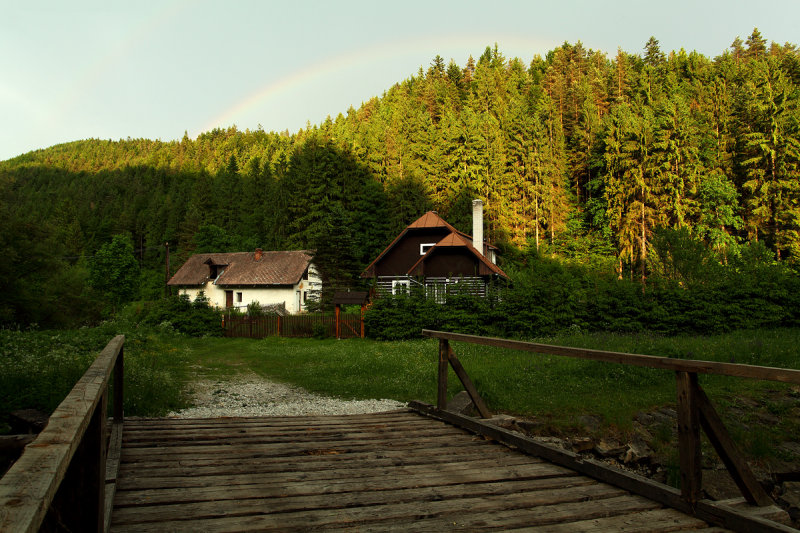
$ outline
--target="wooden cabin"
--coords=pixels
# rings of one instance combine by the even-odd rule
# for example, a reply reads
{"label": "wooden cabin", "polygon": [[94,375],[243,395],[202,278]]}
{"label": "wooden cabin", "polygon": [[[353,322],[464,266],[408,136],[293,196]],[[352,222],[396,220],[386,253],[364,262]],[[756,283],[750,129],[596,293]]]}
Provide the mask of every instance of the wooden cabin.
{"label": "wooden cabin", "polygon": [[481,200],[474,200],[473,205],[473,236],[460,232],[433,211],[427,212],[404,229],[360,275],[364,278],[373,278],[378,293],[391,294],[409,290],[413,285],[424,287],[428,295],[442,302],[446,293],[456,288],[475,294],[485,295],[487,287],[492,281],[509,279],[496,263],[498,249],[483,240],[483,206]]}

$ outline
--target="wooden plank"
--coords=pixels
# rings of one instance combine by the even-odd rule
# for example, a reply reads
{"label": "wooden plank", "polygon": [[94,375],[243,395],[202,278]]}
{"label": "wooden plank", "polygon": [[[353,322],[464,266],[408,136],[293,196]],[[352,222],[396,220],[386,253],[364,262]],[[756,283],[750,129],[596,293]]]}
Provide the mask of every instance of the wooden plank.
{"label": "wooden plank", "polygon": [[693,384],[695,397],[699,410],[699,420],[709,439],[745,498],[751,504],[761,506],[770,506],[776,504],[758,481],[725,427],[721,419],[711,403],[709,398],[695,380]]}
{"label": "wooden plank", "polygon": [[0,481],[0,531],[34,531],[38,530],[77,450],[81,440],[88,427],[102,395],[105,391],[117,356],[124,342],[124,336],[117,336],[103,349],[87,371],[53,413],[48,424],[33,443],[29,444],[22,455]]}
{"label": "wooden plank", "polygon": [[517,497],[509,496],[393,504],[318,511],[310,510],[299,512],[226,517],[212,519],[180,520],[148,524],[122,524],[113,526],[111,531],[202,531],[206,532],[227,531],[277,531],[340,528],[359,531],[368,530],[371,523],[381,530],[402,523],[403,531],[445,531],[455,529],[494,529],[558,523],[657,508],[658,504],[642,498],[626,495],[591,500],[590,506],[586,501],[561,501],[547,506],[525,501],[529,494],[522,494]]}
{"label": "wooden plank", "polygon": [[677,400],[677,420],[681,489],[681,496],[692,508],[700,498],[702,482],[700,428],[696,397],[697,385],[697,374],[677,371],[676,376]]}
{"label": "wooden plank", "polygon": [[422,489],[415,487],[384,491],[376,491],[365,485],[359,491],[337,493],[335,497],[326,492],[300,495],[286,494],[275,497],[257,497],[180,503],[172,502],[160,505],[149,503],[147,507],[118,507],[114,513],[114,524],[129,524],[178,520],[190,515],[194,519],[227,516],[285,513],[309,510],[316,512],[389,504],[394,505],[416,503],[424,505],[428,502],[454,500],[469,504],[470,500],[480,499],[484,501],[493,499],[492,507],[508,508],[513,506],[548,505],[564,502],[582,501],[619,496],[624,492],[608,485],[593,483],[561,487],[556,485],[550,480],[534,480],[530,481],[508,481],[501,483],[438,486]]}
{"label": "wooden plank", "polygon": [[[447,354],[449,362],[467,392],[482,418],[487,419],[492,417],[491,413],[463,367],[450,346],[449,345]],[[441,410],[446,408],[446,401],[444,407],[440,407]]]}
{"label": "wooden plank", "polygon": [[756,517],[746,515],[730,507],[705,500],[698,501],[694,509],[682,499],[678,490],[626,471],[613,469],[602,463],[592,460],[580,458],[577,454],[548,445],[498,427],[484,423],[477,419],[437,409],[430,405],[419,402],[410,402],[409,406],[428,416],[448,422],[514,447],[518,449],[599,480],[612,484],[697,517],[707,522],[743,532],[792,531],[792,529],[781,529],[781,525]]}
{"label": "wooden plank", "polygon": [[738,377],[800,384],[800,370],[695,360],[675,359],[664,357],[558,346],[522,341],[435,331],[422,329],[423,336],[452,341],[457,341],[496,347],[600,361],[676,371],[699,373],[710,373]]}
{"label": "wooden plank", "polygon": [[[424,420],[394,424],[368,425],[364,424],[345,426],[311,426],[280,429],[252,425],[241,427],[222,425],[197,428],[193,427],[181,426],[171,429],[164,428],[157,430],[143,432],[126,428],[124,441],[127,447],[139,442],[166,442],[198,440],[213,440],[219,438],[244,438],[261,437],[271,439],[275,442],[297,439],[305,439],[326,438],[330,436],[355,438],[366,435],[391,436],[407,439],[406,435],[433,435],[445,433],[453,433],[454,428],[441,425],[425,424]],[[398,430],[403,433],[398,435]]]}
{"label": "wooden plank", "polygon": [[119,472],[122,442],[123,421],[118,422],[114,421],[112,424],[111,434],[109,439],[108,456],[106,461],[105,484],[105,497],[103,513],[104,524],[103,531],[108,531],[110,526],[111,518],[116,491],[116,480]]}
{"label": "wooden plank", "polygon": [[[506,454],[484,447],[470,447],[466,448],[455,448],[453,453],[448,449],[446,454],[427,454],[416,453],[419,450],[405,450],[392,454],[379,451],[360,452],[352,453],[347,451],[341,452],[332,451],[315,455],[300,454],[275,457],[258,454],[239,455],[231,458],[221,450],[214,454],[205,455],[201,458],[174,457],[171,461],[140,461],[122,463],[118,477],[134,475],[139,478],[161,475],[164,471],[179,469],[198,473],[204,468],[213,468],[222,469],[239,467],[243,464],[257,465],[265,470],[284,471],[298,470],[311,471],[336,470],[355,464],[361,464],[376,467],[423,465],[435,466],[440,463],[456,461],[463,463],[474,460],[491,458],[499,464],[510,464],[518,462],[519,455],[512,452]],[[528,463],[541,463],[541,459],[526,457]]]}
{"label": "wooden plank", "polygon": [[[184,473],[175,476],[131,477],[120,477],[117,481],[117,491],[141,489],[222,486],[263,482],[267,480],[271,483],[293,483],[324,480],[334,481],[343,479],[350,480],[361,479],[362,481],[382,476],[426,476],[431,470],[430,465],[403,465],[379,468],[359,468],[343,469],[338,472],[328,470],[305,472],[301,471],[277,472],[254,465],[251,471],[228,472],[223,471],[206,473],[204,475],[194,474],[188,476]],[[463,482],[482,480],[486,469],[492,469],[492,475],[504,478],[511,478],[523,476],[540,476],[544,475],[561,476],[570,473],[564,468],[544,463],[526,464],[523,460],[515,464],[500,465],[491,460],[470,462],[466,464],[455,462],[438,464],[436,469],[439,475],[444,472]]]}
{"label": "wooden plank", "polygon": [[[686,530],[697,530],[708,525],[703,521],[673,509],[657,509],[614,516],[544,526],[526,527],[510,530],[518,532],[555,533],[573,533],[577,531],[584,533],[589,533],[593,532],[604,533],[611,531],[623,531],[627,533],[642,532],[666,532]],[[716,527],[715,531],[726,531]]]}
{"label": "wooden plank", "polygon": [[[421,499],[435,499],[449,495],[453,497],[469,495],[499,494],[521,490],[541,490],[582,486],[597,482],[573,473],[562,476],[551,476],[546,470],[540,475],[509,479],[499,478],[488,470],[481,473],[483,478],[467,484],[457,483],[432,474],[414,477],[414,486],[410,488],[408,479],[389,476],[375,478],[369,485],[369,491],[377,496],[385,495],[384,501],[400,501],[404,498]],[[222,490],[218,487],[206,487],[163,489],[149,489],[118,492],[115,504],[118,508],[148,505],[249,499],[256,498],[282,498],[320,494],[335,495],[341,493],[357,493],[365,488],[363,480],[340,479],[333,482],[323,480],[288,486],[275,483],[266,483],[227,486]]]}
{"label": "wooden plank", "polygon": [[234,426],[253,424],[276,427],[276,428],[293,426],[309,426],[317,424],[330,425],[340,424],[350,426],[356,423],[361,424],[371,420],[376,423],[400,420],[419,420],[419,416],[414,412],[406,408],[402,408],[396,411],[392,411],[355,415],[313,415],[279,416],[239,417],[198,418],[133,418],[129,417],[125,419],[126,432],[134,430],[145,430],[158,427],[174,427],[182,425],[193,426],[207,424],[215,426],[221,424],[227,424]]}

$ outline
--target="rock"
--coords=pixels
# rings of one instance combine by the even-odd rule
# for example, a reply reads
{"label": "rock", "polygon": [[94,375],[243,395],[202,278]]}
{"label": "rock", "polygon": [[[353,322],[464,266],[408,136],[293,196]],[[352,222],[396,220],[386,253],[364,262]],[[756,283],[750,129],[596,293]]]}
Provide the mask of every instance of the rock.
{"label": "rock", "polygon": [[562,439],[555,437],[533,437],[536,441],[554,446],[563,449],[570,449],[570,443]]}
{"label": "rock", "polygon": [[458,414],[469,415],[474,411],[475,407],[467,391],[462,391],[458,393],[447,403],[446,410]]}
{"label": "rock", "polygon": [[612,457],[618,457],[624,453],[628,447],[615,441],[609,441],[602,439],[594,446],[594,451],[600,456],[605,458]]}
{"label": "rock", "polygon": [[792,482],[788,481],[783,483],[783,490],[778,499],[781,504],[788,507],[789,513],[793,520],[797,520],[800,519],[800,482]]}
{"label": "rock", "polygon": [[484,421],[488,423],[505,429],[512,430],[517,430],[516,419],[511,416],[503,414],[498,414],[489,419]]}
{"label": "rock", "polygon": [[47,424],[49,419],[48,415],[35,409],[24,409],[11,412],[9,416],[9,420],[11,427],[11,432],[19,434],[28,434],[41,432]]}
{"label": "rock", "polygon": [[708,470],[704,469],[702,472],[702,488],[708,498],[716,501],[739,497],[741,493],[729,473],[725,469],[719,470]]}
{"label": "rock", "polygon": [[585,437],[581,437],[572,440],[572,450],[577,453],[587,452],[594,448],[594,442],[591,438]]}
{"label": "rock", "polygon": [[643,442],[634,441],[628,444],[627,448],[622,457],[623,464],[639,464],[649,462],[653,451]]}
{"label": "rock", "polygon": [[535,433],[538,428],[541,427],[541,423],[531,420],[517,420],[516,425],[525,433],[530,435]]}

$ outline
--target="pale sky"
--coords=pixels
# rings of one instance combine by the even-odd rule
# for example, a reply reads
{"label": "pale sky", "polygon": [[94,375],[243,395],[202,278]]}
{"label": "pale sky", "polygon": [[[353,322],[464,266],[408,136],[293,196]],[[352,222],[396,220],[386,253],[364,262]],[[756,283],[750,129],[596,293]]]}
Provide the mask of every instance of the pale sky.
{"label": "pale sky", "polygon": [[745,41],[755,26],[769,42],[800,42],[800,0],[765,0],[759,3],[730,0],[611,1],[405,0],[390,2],[351,0],[328,1],[204,0],[70,1],[0,0],[0,160],[60,143],[89,138],[120,140],[127,137],[171,140],[234,124],[241,130],[295,131],[361,104],[429,66],[435,54],[464,66],[470,54],[477,59],[488,45],[496,43],[505,58],[520,57],[527,65],[536,54],[544,55],[565,41],[582,42],[587,49],[601,50],[613,58],[619,46],[628,53],[640,53],[651,34],[658,39],[664,52],[686,48],[713,57],[723,52],[738,35]]}

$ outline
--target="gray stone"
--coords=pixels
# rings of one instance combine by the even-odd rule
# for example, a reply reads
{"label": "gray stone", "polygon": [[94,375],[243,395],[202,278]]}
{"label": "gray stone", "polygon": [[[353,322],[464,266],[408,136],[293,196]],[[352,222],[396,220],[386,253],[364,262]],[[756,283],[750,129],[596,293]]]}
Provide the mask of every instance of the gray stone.
{"label": "gray stone", "polygon": [[474,404],[466,391],[462,391],[458,393],[447,403],[446,410],[454,413],[466,415],[470,415],[475,408]]}
{"label": "gray stone", "polygon": [[639,464],[649,462],[653,451],[644,443],[635,441],[628,444],[627,448],[622,457],[623,464]]}
{"label": "gray stone", "polygon": [[501,414],[497,414],[491,418],[484,421],[486,422],[499,427],[510,430],[516,430],[516,419],[509,415]]}
{"label": "gray stone", "polygon": [[608,458],[609,457],[618,457],[627,451],[627,446],[615,441],[609,441],[602,439],[594,446],[595,453],[602,457]]}
{"label": "gray stone", "polygon": [[800,512],[800,482],[783,482],[783,491],[779,499],[785,505],[791,509],[792,507],[795,511],[793,516],[799,512]]}
{"label": "gray stone", "polygon": [[581,437],[572,440],[572,450],[577,453],[587,452],[594,448],[594,442],[591,438],[585,437]]}

